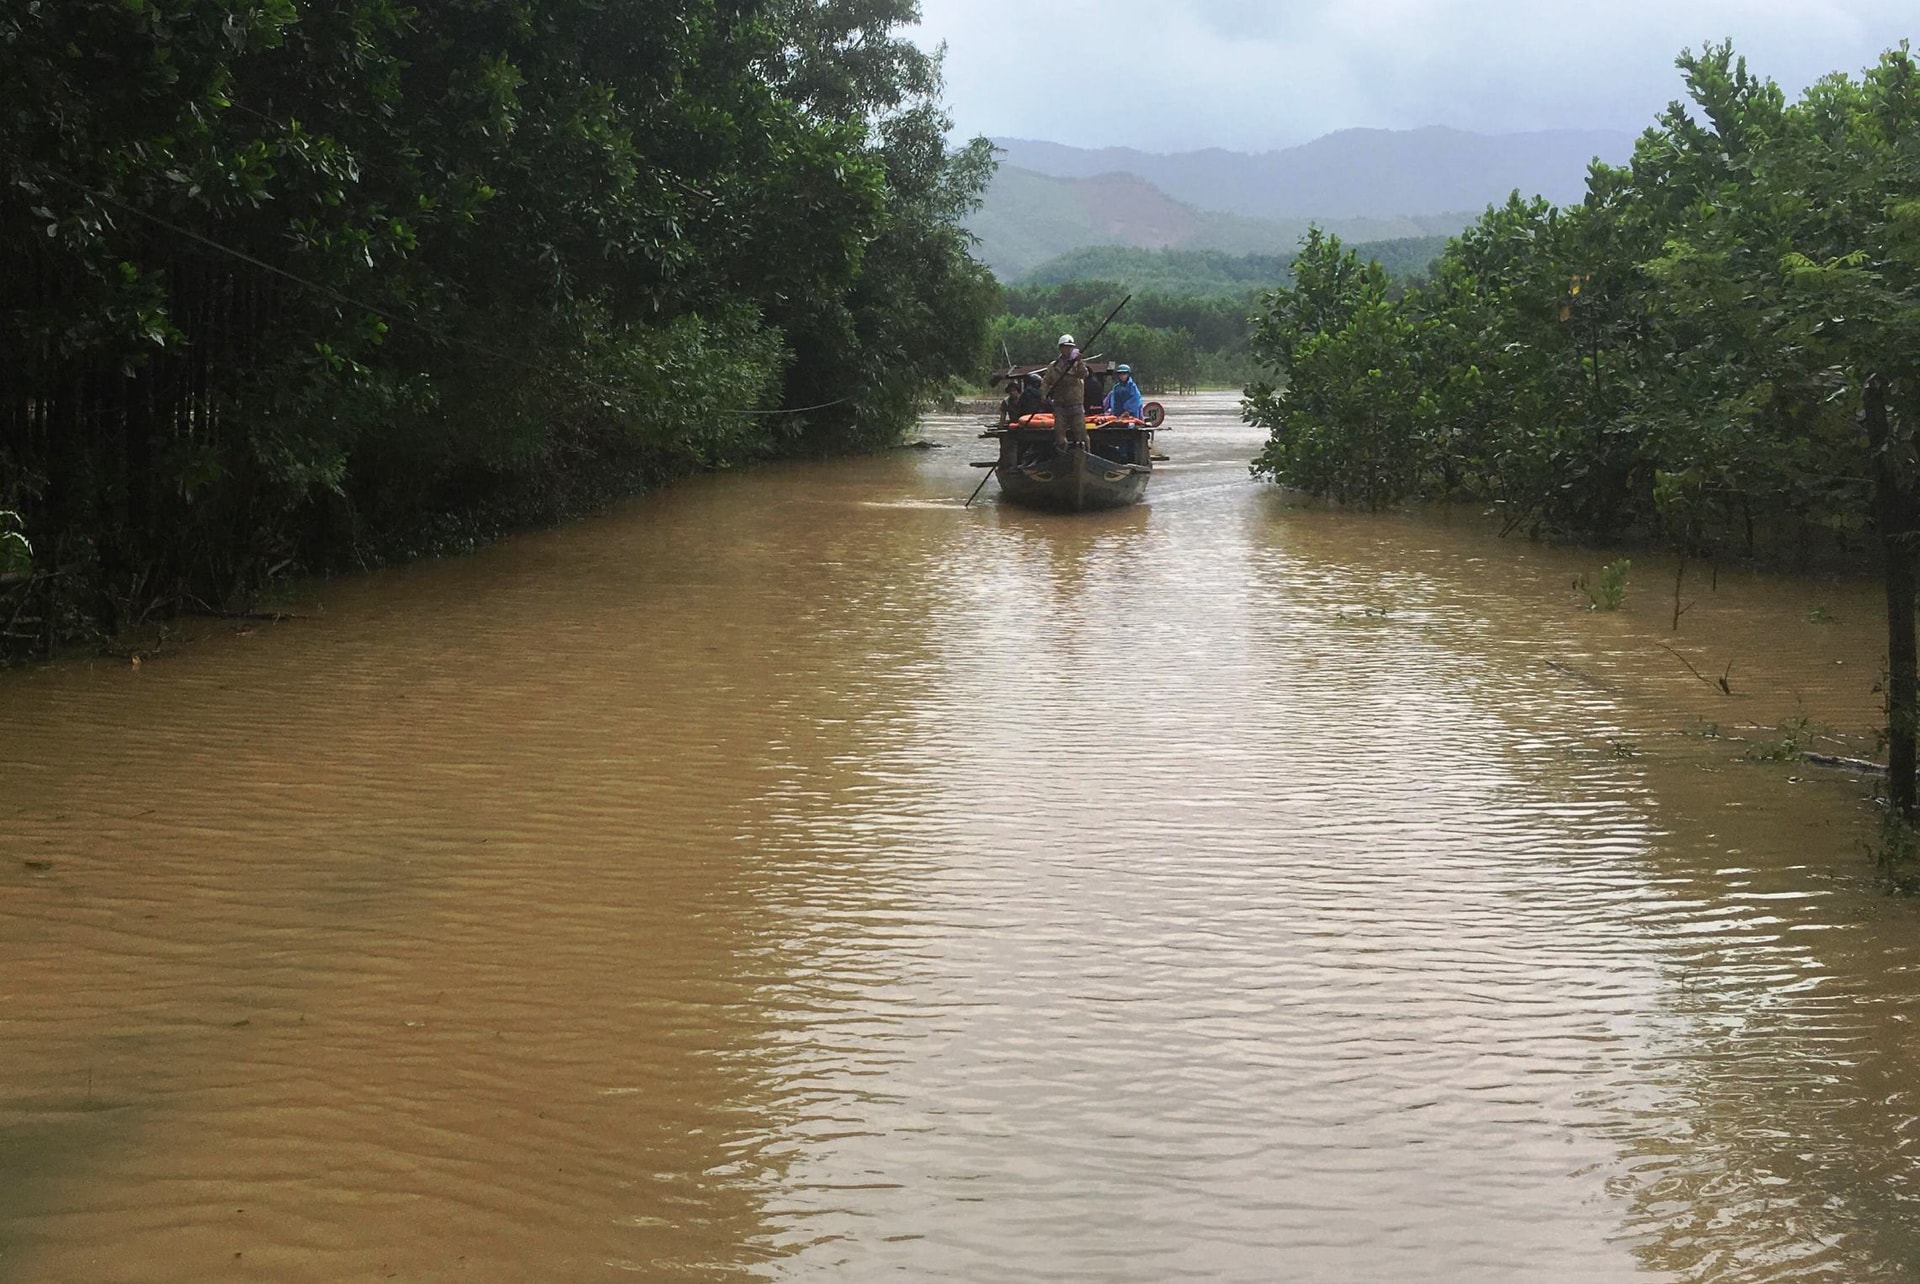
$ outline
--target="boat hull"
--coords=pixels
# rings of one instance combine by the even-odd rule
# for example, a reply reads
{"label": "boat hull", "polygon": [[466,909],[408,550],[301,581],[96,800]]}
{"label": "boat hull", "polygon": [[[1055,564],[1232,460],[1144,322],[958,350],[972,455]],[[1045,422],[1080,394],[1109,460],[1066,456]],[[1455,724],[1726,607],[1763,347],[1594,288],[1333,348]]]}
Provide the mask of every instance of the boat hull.
{"label": "boat hull", "polygon": [[1024,464],[1002,463],[995,469],[1004,499],[1019,505],[1053,511],[1076,512],[1125,507],[1143,500],[1152,467],[1113,461],[1078,445],[1049,457]]}

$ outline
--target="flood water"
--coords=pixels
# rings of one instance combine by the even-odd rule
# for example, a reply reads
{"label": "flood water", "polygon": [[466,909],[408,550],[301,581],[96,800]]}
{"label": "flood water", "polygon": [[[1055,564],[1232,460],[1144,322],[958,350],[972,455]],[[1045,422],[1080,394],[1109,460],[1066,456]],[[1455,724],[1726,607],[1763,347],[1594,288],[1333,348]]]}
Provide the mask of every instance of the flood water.
{"label": "flood water", "polygon": [[1479,514],[1363,516],[1299,503],[1246,477],[1258,441],[1227,396],[1176,400],[1146,506],[1063,518],[962,501],[988,453],[964,417],[928,421],[937,449],[695,480],[595,519],[448,560],[308,586],[288,623],[221,627],[137,669],[99,660],[0,675],[0,1281],[720,1280],[1321,1281],[1920,1280],[1920,909],[1880,891],[1864,846],[1875,828],[1863,781],[1791,761],[1754,761],[1788,718],[1855,733],[1874,725],[1880,652],[1872,587],[1689,568],[1672,630],[1674,564],[1637,558],[1624,610],[1597,613],[1571,582],[1610,555],[1497,539]]}

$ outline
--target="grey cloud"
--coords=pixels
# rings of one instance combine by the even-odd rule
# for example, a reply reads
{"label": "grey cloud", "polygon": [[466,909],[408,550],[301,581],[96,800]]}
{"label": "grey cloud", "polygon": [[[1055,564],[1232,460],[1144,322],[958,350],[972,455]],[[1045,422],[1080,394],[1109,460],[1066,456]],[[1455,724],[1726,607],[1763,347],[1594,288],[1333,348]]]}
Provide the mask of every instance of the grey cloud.
{"label": "grey cloud", "polygon": [[[1672,59],[1683,48],[1730,36],[1757,71],[1795,91],[1831,70],[1857,71],[1918,26],[1912,0],[1740,0],[1614,0],[1610,3],[1474,0],[1442,5],[1407,0],[1057,0],[1038,23],[1026,0],[924,0],[927,38],[949,41],[949,93],[962,130],[1169,150],[1212,145],[1248,148],[1276,147],[1351,125],[1406,128],[1438,123],[1491,132],[1556,127],[1638,129],[1682,90]],[[1053,71],[1062,28],[1084,33],[1085,76],[1063,78]]]}

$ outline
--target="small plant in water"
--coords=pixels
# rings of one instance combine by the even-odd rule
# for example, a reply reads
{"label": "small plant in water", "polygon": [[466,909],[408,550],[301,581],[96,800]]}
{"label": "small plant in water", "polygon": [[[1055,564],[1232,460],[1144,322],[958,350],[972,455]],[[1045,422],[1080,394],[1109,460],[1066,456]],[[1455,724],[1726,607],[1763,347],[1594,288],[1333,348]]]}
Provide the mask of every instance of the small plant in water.
{"label": "small plant in water", "polygon": [[1823,605],[1815,604],[1808,610],[1806,618],[1809,623],[1820,624],[1830,624],[1836,622],[1836,617]]}
{"label": "small plant in water", "polygon": [[1641,751],[1637,744],[1629,741],[1619,740],[1609,740],[1609,757],[1616,759],[1625,759],[1639,756]]}
{"label": "small plant in water", "polygon": [[1595,578],[1584,574],[1575,580],[1575,587],[1585,592],[1589,600],[1589,610],[1617,611],[1624,603],[1628,575],[1631,568],[1631,560],[1622,558],[1614,561],[1601,568]]}
{"label": "small plant in water", "polygon": [[1883,809],[1878,836],[1867,841],[1869,853],[1882,874],[1889,879],[1895,891],[1904,895],[1920,895],[1920,834],[1891,807]]}
{"label": "small plant in water", "polygon": [[32,548],[21,528],[22,523],[18,513],[0,509],[0,575],[23,575],[32,571]]}
{"label": "small plant in water", "polygon": [[1808,745],[1818,738],[1821,730],[1806,716],[1798,716],[1781,722],[1777,728],[1781,736],[1776,740],[1756,740],[1747,749],[1745,757],[1757,761],[1785,761],[1797,759]]}

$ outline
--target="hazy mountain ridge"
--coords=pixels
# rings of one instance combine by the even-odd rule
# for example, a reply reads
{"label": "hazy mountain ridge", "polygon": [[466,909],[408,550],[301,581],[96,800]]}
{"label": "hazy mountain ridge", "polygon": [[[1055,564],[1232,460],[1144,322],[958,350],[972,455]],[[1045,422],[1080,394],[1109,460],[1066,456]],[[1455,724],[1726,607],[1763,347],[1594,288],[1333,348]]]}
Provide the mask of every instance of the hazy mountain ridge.
{"label": "hazy mountain ridge", "polygon": [[1319,220],[1429,215],[1452,210],[1479,210],[1517,190],[1567,204],[1584,195],[1587,168],[1594,157],[1619,164],[1630,155],[1636,136],[1623,131],[1546,131],[1493,135],[1434,127],[1407,131],[1347,129],[1295,147],[1261,154],[1212,149],[1163,155],[1126,148],[1085,149],[1036,140],[995,138],[1004,164],[1056,178],[1083,179],[1116,171],[1139,176],[1174,199],[1202,209],[1270,220]]}
{"label": "hazy mountain ridge", "polygon": [[1070,252],[1094,246],[1124,246],[1145,249],[1212,250],[1234,255],[1274,255],[1289,262],[1312,221],[1349,241],[1374,241],[1453,234],[1474,217],[1465,211],[1399,218],[1264,219],[1202,209],[1173,198],[1136,174],[1108,173],[1073,179],[1053,177],[1003,163],[991,184],[982,207],[967,222],[981,242],[975,254],[1004,280],[1013,280],[1040,265]]}

